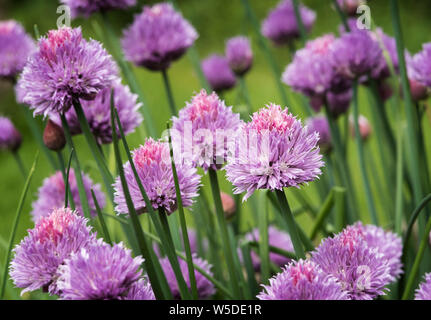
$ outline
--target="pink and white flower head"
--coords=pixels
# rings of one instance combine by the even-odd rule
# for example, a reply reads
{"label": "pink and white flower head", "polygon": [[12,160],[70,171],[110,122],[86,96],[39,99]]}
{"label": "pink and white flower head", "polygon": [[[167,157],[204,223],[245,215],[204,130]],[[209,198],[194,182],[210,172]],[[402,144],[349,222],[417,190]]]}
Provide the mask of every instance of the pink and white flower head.
{"label": "pink and white flower head", "polygon": [[[143,145],[133,151],[133,161],[143,186],[154,209],[163,209],[169,214],[173,212],[177,209],[177,201],[173,174],[171,165],[169,145],[167,142],[158,141],[148,138]],[[175,161],[183,207],[190,207],[193,203],[193,198],[197,197],[200,184],[200,177],[197,173],[197,170],[188,163],[180,162],[176,156]],[[137,212],[142,213],[147,211],[145,202],[143,198],[129,162],[124,165],[124,171],[131,197]],[[127,203],[126,202],[122,185],[119,176],[114,183],[115,192],[114,197],[117,213],[128,213]]]}
{"label": "pink and white flower head", "polygon": [[[53,175],[45,179],[38,191],[38,197],[36,201],[34,201],[32,205],[33,209],[31,213],[33,221],[37,222],[42,217],[49,215],[51,211],[57,208],[63,207],[65,202],[65,185],[62,172],[58,171]],[[92,216],[97,215],[95,204],[90,190],[93,189],[100,208],[104,208],[106,201],[105,195],[103,193],[99,184],[94,184],[90,177],[87,175],[82,175],[83,182]],[[83,215],[83,211],[74,170],[71,167],[69,174],[69,188],[78,214]]]}
{"label": "pink and white flower head", "polygon": [[227,107],[215,92],[208,94],[205,90],[201,90],[201,92],[192,97],[191,102],[187,102],[185,107],[179,111],[179,116],[171,118],[173,122],[172,131],[173,144],[175,153],[183,155],[185,161],[190,162],[197,167],[202,167],[205,171],[211,168],[215,170],[220,169],[226,160],[228,155],[229,143],[235,136],[242,123],[239,114],[232,112],[232,106]]}
{"label": "pink and white flower head", "polygon": [[287,108],[283,109],[278,105],[270,104],[253,114],[251,121],[243,125],[237,141],[238,147],[234,156],[229,158],[226,168],[227,179],[235,186],[234,193],[246,192],[243,202],[257,189],[281,190],[285,187],[299,187],[303,184],[315,180],[321,173],[320,168],[324,165],[318,146],[319,136],[317,132],[311,130],[307,127],[303,127],[301,121],[288,112]]}
{"label": "pink and white flower head", "polygon": [[251,49],[250,42],[248,38],[243,36],[238,36],[232,38],[227,41],[226,46],[225,53],[230,67],[236,75],[242,76],[249,71],[252,65],[253,59],[253,53]]}
{"label": "pink and white flower head", "polygon": [[117,66],[113,59],[106,51],[98,41],[83,39],[80,28],[63,27],[57,30],[51,30],[46,37],[40,38],[38,51],[30,57],[19,80],[18,86],[21,100],[32,108],[35,114],[42,114],[46,116],[50,113],[59,113],[66,112],[72,105],[74,99],[93,99],[99,91],[111,86],[112,82],[118,78]]}
{"label": "pink and white flower head", "polygon": [[17,287],[25,289],[21,292],[33,291],[42,288],[49,291],[52,294],[57,294],[58,290],[56,284],[58,267],[63,264],[65,260],[73,254],[88,246],[95,241],[95,235],[91,233],[91,229],[87,224],[87,220],[68,208],[54,209],[51,214],[38,220],[34,228],[28,231],[28,235],[13,250],[15,254],[10,266],[10,276]]}
{"label": "pink and white flower head", "polygon": [[[359,130],[361,137],[364,141],[368,139],[372,132],[372,129],[370,124],[368,120],[365,116],[361,115],[359,115],[358,120]],[[355,131],[354,120],[352,116],[350,116],[349,119],[350,128],[352,136],[355,137]]]}
{"label": "pink and white flower head", "polygon": [[284,267],[282,271],[269,280],[270,285],[263,285],[264,289],[257,297],[260,300],[348,300],[348,296],[339,283],[332,276],[325,273],[320,269],[318,265],[311,261],[301,259],[296,262],[292,262]]}

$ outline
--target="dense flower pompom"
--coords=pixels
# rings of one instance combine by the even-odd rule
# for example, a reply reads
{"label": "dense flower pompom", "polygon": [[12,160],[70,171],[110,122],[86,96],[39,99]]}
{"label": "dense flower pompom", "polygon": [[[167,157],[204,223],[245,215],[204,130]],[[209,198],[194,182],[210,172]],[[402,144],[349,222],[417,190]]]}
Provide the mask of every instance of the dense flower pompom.
{"label": "dense flower pompom", "polygon": [[123,299],[126,300],[155,300],[155,296],[151,286],[149,282],[146,278],[142,278],[137,281],[133,283],[129,290],[127,296]]}
{"label": "dense flower pompom", "polygon": [[7,21],[0,21],[0,77],[13,79],[23,70],[28,58],[36,49],[33,39],[28,35],[20,24],[13,20],[9,20]]}
{"label": "dense flower pompom", "polygon": [[252,115],[252,120],[243,126],[239,135],[237,154],[233,157],[229,157],[226,172],[227,179],[235,186],[234,193],[246,192],[243,202],[257,189],[281,190],[285,187],[299,187],[303,184],[315,180],[321,173],[320,168],[325,164],[321,161],[322,156],[319,152],[318,142],[319,138],[318,133],[310,131],[308,127],[303,127],[301,121],[288,112],[288,108],[282,109],[279,105],[271,104]]}
{"label": "dense flower pompom", "polygon": [[[160,259],[160,264],[166,277],[166,278],[174,299],[179,299],[181,298],[179,289],[176,277],[171,265],[167,257]],[[213,295],[216,291],[214,285],[203,275],[199,271],[194,269],[198,294],[198,299],[205,299]],[[193,263],[199,267],[203,270],[208,274],[212,276],[211,265],[207,261],[200,258],[195,254],[193,254]],[[190,290],[190,278],[188,270],[188,266],[186,261],[182,259],[178,259],[179,264],[182,275],[183,274],[187,286]]]}
{"label": "dense flower pompom", "polygon": [[251,49],[250,42],[248,38],[243,36],[238,36],[228,40],[226,44],[225,54],[228,61],[230,67],[237,75],[241,76],[248,72],[252,65],[253,59],[253,53]]}
{"label": "dense flower pompom", "polygon": [[215,170],[221,168],[228,155],[227,139],[234,137],[242,123],[239,114],[232,112],[232,107],[227,107],[215,92],[209,94],[204,90],[192,97],[191,102],[187,102],[185,107],[179,111],[179,117],[173,117],[172,135],[175,154],[183,154],[189,162],[193,163],[194,166],[201,167],[205,170],[211,168]]}
{"label": "dense flower pompom", "polygon": [[332,276],[325,274],[313,261],[301,260],[290,263],[284,268],[282,272],[270,279],[270,285],[263,285],[264,290],[256,297],[261,300],[348,300],[348,295],[342,289],[340,284]]}
{"label": "dense flower pompom", "polygon": [[[295,14],[292,0],[282,0],[275,9],[272,10],[262,24],[261,31],[263,35],[273,41],[275,44],[280,45],[287,44],[300,36],[299,28]],[[300,5],[299,10],[302,21],[307,32],[310,32],[316,18],[316,13],[303,5]]]}
{"label": "dense flower pompom", "polygon": [[136,5],[136,0],[61,0],[62,3],[70,7],[72,16],[74,18],[81,16],[88,18],[92,14],[98,12],[114,9],[125,9],[132,6]]}
{"label": "dense flower pompom", "polygon": [[[94,100],[82,100],[81,104],[91,130],[99,144],[107,144],[112,142],[112,132],[110,106],[111,96],[111,89],[113,89],[114,95],[114,104],[119,116],[123,130],[126,135],[133,132],[142,122],[143,119],[139,110],[142,104],[138,102],[138,96],[130,91],[129,87],[122,84],[119,79],[115,81],[112,87],[101,90],[97,95]],[[65,115],[72,134],[78,134],[82,132],[77,115],[73,107]],[[54,114],[49,116],[57,125],[61,125],[61,120],[59,115]],[[120,132],[117,127],[117,134],[120,135]]]}
{"label": "dense flower pompom", "polygon": [[309,118],[308,118],[306,123],[312,133],[313,130],[319,134],[319,139],[318,144],[322,153],[326,154],[331,151],[332,147],[332,142],[329,125],[328,121],[326,117],[319,115],[321,116],[316,116]]}
{"label": "dense flower pompom", "polygon": [[233,88],[236,84],[236,80],[235,75],[231,69],[228,61],[224,56],[213,54],[202,61],[202,70],[206,79],[211,87],[214,91],[219,92]]}
{"label": "dense flower pompom", "polygon": [[17,287],[25,289],[21,292],[33,291],[41,288],[46,289],[52,294],[57,294],[58,290],[56,286],[57,270],[60,265],[72,254],[81,250],[96,241],[95,235],[90,233],[91,229],[87,224],[87,220],[76,213],[67,208],[56,209],[48,216],[40,218],[34,228],[30,230],[28,234],[14,250],[15,255],[10,266],[10,276]]}
{"label": "dense flower pompom", "polygon": [[338,73],[349,79],[358,79],[363,76],[367,76],[382,67],[383,55],[379,44],[368,31],[358,31],[344,34],[338,39],[334,43],[331,47],[331,61],[332,65]]}
{"label": "dense flower pompom", "polygon": [[21,134],[19,132],[15,127],[11,121],[11,120],[5,117],[0,117],[0,150],[10,150],[14,152],[20,147],[22,140]]}
{"label": "dense flower pompom", "polygon": [[[57,208],[63,207],[65,202],[65,185],[63,175],[60,170],[53,175],[45,179],[38,191],[38,197],[36,201],[34,201],[32,205],[33,209],[31,215],[34,222],[36,222],[42,217],[49,215],[51,211]],[[97,215],[95,204],[91,194],[91,188],[93,190],[100,208],[104,208],[106,201],[104,193],[102,192],[99,184],[94,184],[90,177],[84,174],[82,178],[92,216]],[[72,195],[76,210],[77,210],[78,214],[83,215],[83,211],[74,170],[71,167],[69,174],[69,189]]]}
{"label": "dense flower pompom", "polygon": [[416,291],[415,298],[415,300],[431,300],[431,273],[429,273],[424,276],[425,281],[421,283],[419,287]]}
{"label": "dense flower pompom", "polygon": [[[177,207],[177,203],[175,187],[171,164],[170,155],[169,144],[161,141],[155,141],[149,137],[143,145],[133,151],[133,161],[144,188],[154,209],[163,209],[169,214],[175,211]],[[176,156],[175,161],[183,207],[190,207],[193,203],[193,198],[198,196],[198,189],[200,185],[200,177],[197,173],[197,170],[188,163],[178,161]],[[142,213],[147,211],[145,202],[143,198],[129,162],[124,165],[124,171],[131,197],[137,212]],[[117,213],[129,213],[120,179],[119,176],[114,184],[115,191],[114,198]]]}
{"label": "dense flower pompom", "polygon": [[[269,226],[268,231],[268,235],[269,245],[285,250],[285,251],[294,252],[294,250],[289,234],[278,229],[272,226]],[[269,255],[270,261],[276,265],[281,267],[291,262],[291,259],[273,252],[270,252]],[[259,242],[260,236],[258,227],[244,236],[247,241],[254,241]],[[253,265],[256,271],[260,269],[260,257],[255,251],[251,251],[251,257]]]}
{"label": "dense flower pompom", "polygon": [[112,83],[118,76],[117,66],[113,59],[98,41],[92,40],[88,41],[82,38],[81,28],[73,28],[64,27],[57,30],[51,30],[46,37],[42,37],[39,41],[39,50],[30,57],[19,80],[18,88],[23,102],[27,104],[33,109],[35,114],[41,114],[45,116],[51,113],[59,113],[66,112],[72,105],[74,99],[93,99],[100,90],[110,87]]}
{"label": "dense flower pompom", "polygon": [[409,76],[420,83],[428,87],[431,87],[431,43],[423,44],[423,49],[408,60],[410,60],[408,64],[409,66]]}
{"label": "dense flower pompom", "polygon": [[134,283],[138,281],[142,272],[139,267],[144,260],[139,256],[132,259],[131,250],[125,248],[122,243],[111,246],[100,239],[97,242],[73,254],[59,267],[57,285],[61,298],[67,300],[113,300],[120,299],[126,296]]}
{"label": "dense flower pompom", "polygon": [[349,226],[340,233],[331,238],[324,239],[312,254],[312,260],[326,273],[335,277],[342,287],[348,294],[350,299],[357,300],[370,300],[380,295],[385,294],[385,286],[395,279],[391,275],[391,268],[385,255],[376,247],[369,246],[364,238],[363,233],[353,226]]}
{"label": "dense flower pompom", "polygon": [[122,42],[122,46],[126,59],[139,66],[143,66],[154,71],[167,69],[173,61],[179,59],[194,42],[198,38],[198,34],[191,24],[178,12],[168,3],[160,3],[152,6],[153,7],[145,6],[142,13],[136,16],[132,25],[124,31]]}

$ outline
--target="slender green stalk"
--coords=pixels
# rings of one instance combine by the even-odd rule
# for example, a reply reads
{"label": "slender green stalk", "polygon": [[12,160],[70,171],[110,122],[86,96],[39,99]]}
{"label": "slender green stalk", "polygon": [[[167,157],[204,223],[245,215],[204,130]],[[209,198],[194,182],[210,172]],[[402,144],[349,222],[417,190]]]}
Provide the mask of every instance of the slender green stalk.
{"label": "slender green stalk", "polygon": [[354,117],[355,137],[357,146],[357,150],[359,159],[360,169],[366,196],[368,208],[373,224],[377,225],[379,224],[374,202],[372,195],[372,192],[367,173],[365,165],[365,160],[364,156],[363,143],[359,127],[359,112],[358,89],[358,84],[356,80],[353,86],[353,111]]}
{"label": "slender green stalk", "polygon": [[193,67],[199,79],[199,81],[203,89],[204,88],[207,92],[211,92],[211,88],[202,70],[201,64],[198,52],[195,46],[193,46],[188,49],[188,55],[190,59],[192,62]]}
{"label": "slender green stalk", "polygon": [[27,177],[27,175],[26,170],[23,163],[18,151],[13,151],[12,153],[19,169],[19,170],[25,180]]}
{"label": "slender green stalk", "polygon": [[74,200],[72,194],[70,190],[69,179],[70,169],[73,156],[74,150],[72,149],[68,160],[67,169],[66,169],[63,156],[60,150],[57,153],[61,171],[62,173],[63,179],[65,186],[65,207],[68,207],[70,200],[70,206],[72,210],[75,210],[75,205]]}
{"label": "slender green stalk", "polygon": [[346,224],[346,193],[344,189],[344,192],[336,192],[334,196],[334,200],[335,204],[334,206],[335,216],[335,231],[338,232],[342,230]]}
{"label": "slender green stalk", "polygon": [[[298,258],[295,253],[291,252],[275,246],[269,245],[268,248],[270,252],[278,254],[287,258],[297,260]],[[255,241],[251,241],[247,242],[247,244],[254,248],[256,248],[260,247],[260,243]]]}
{"label": "slender green stalk", "polygon": [[332,0],[334,6],[336,10],[339,15],[344,27],[347,32],[350,32],[350,28],[348,24],[346,16],[342,10],[341,9],[339,4],[337,0]]}
{"label": "slender green stalk", "polygon": [[93,190],[92,188],[91,191],[91,192],[94,203],[101,227],[102,227],[103,235],[104,240],[111,245],[112,245],[111,237],[110,236],[109,231],[108,229],[102,213],[98,202]]}
{"label": "slender green stalk", "polygon": [[258,230],[259,228],[259,236],[260,242],[259,249],[259,253],[261,264],[261,282],[266,283],[270,276],[270,269],[269,248],[268,250],[269,245],[268,222],[268,208],[267,203],[264,198],[266,194],[260,193],[259,205],[260,213],[258,217],[259,221]]}
{"label": "slender green stalk", "polygon": [[0,300],[2,300],[4,296],[6,286],[8,271],[9,263],[11,255],[13,245],[18,225],[24,204],[30,185],[31,180],[33,176],[39,156],[39,152],[37,152],[35,159],[27,177],[22,194],[21,195],[20,199],[15,216],[15,219],[12,228],[10,236],[9,243],[7,251],[6,256],[2,278],[2,282],[0,290]]}
{"label": "slender green stalk", "polygon": [[176,116],[177,112],[175,104],[171,87],[166,68],[162,72],[163,81],[170,108],[172,116]]}
{"label": "slender green stalk", "polygon": [[241,247],[242,259],[243,259],[247,275],[247,279],[249,290],[252,294],[252,296],[256,296],[258,294],[259,288],[257,281],[256,282],[255,272],[252,261],[251,256],[251,252],[249,243],[244,243]]}
{"label": "slender green stalk", "polygon": [[334,205],[335,201],[334,202],[336,192],[345,192],[345,188],[335,187],[330,190],[330,191],[319,212],[313,226],[310,236],[311,239],[314,240],[318,234],[318,232],[322,227],[323,223],[328,215],[329,215]]}
{"label": "slender green stalk", "polygon": [[220,195],[220,191],[217,177],[217,173],[214,169],[209,169],[209,174],[211,187],[215,205],[216,209],[216,214],[218,222],[224,249],[227,265],[229,272],[229,276],[232,287],[236,298],[240,298],[241,296],[237,273],[234,263],[234,258],[228,235],[228,231],[225,219]]}
{"label": "slender green stalk", "polygon": [[409,221],[408,226],[405,233],[403,241],[403,248],[406,249],[408,244],[408,241],[412,232],[412,231],[414,224],[418,217],[420,213],[426,206],[431,200],[431,194],[428,194],[420,203],[415,209],[411,215],[411,217]]}
{"label": "slender green stalk", "polygon": [[289,205],[287,199],[283,190],[277,190],[275,191],[281,210],[281,212],[284,217],[286,221],[289,233],[295,252],[296,256],[299,258],[305,258],[305,254],[302,241],[301,242],[294,218]]}
{"label": "slender green stalk", "polygon": [[296,21],[298,25],[300,33],[302,43],[304,46],[307,40],[307,34],[300,12],[300,8],[299,1],[297,0],[292,0],[293,4]]}
{"label": "slender green stalk", "polygon": [[[247,109],[250,116],[253,112],[251,101],[249,93],[246,82],[245,81],[244,76],[239,76],[238,78],[242,94],[242,95],[247,106]],[[247,118],[248,120],[248,117]]]}
{"label": "slender green stalk", "polygon": [[[193,265],[193,259],[188,235],[187,228],[182,201],[182,198],[178,180],[178,177],[174,157],[172,143],[172,138],[169,132],[169,143],[171,163],[174,180],[176,193],[178,211],[180,218],[180,222],[185,252],[186,254],[191,289],[193,298],[196,300],[198,299],[198,294],[195,273]],[[167,130],[170,129],[168,124]]]}
{"label": "slender green stalk", "polygon": [[402,126],[399,126],[399,131],[397,139],[397,144],[396,167],[396,182],[395,205],[395,232],[401,235],[402,231],[403,209],[403,196],[402,192],[403,182],[403,163],[404,165],[403,158],[403,130]]}

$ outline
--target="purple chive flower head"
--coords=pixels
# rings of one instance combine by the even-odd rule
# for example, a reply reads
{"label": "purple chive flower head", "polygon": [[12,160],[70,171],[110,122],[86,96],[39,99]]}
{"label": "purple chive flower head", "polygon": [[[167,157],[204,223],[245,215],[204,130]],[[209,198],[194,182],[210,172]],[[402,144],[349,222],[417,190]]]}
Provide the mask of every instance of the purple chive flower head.
{"label": "purple chive flower head", "polygon": [[146,278],[142,278],[132,284],[125,299],[126,300],[155,300],[155,296],[151,286],[149,282]]}
{"label": "purple chive flower head", "polygon": [[334,79],[336,75],[333,66],[329,63],[331,52],[331,47],[335,41],[335,37],[331,34],[329,34],[308,42],[304,48],[297,51],[292,62],[287,66],[282,76],[282,81],[293,88],[293,90],[300,92],[310,97],[321,96],[330,90],[333,84]]}
{"label": "purple chive flower head", "polygon": [[143,66],[153,71],[164,70],[168,68],[173,61],[178,60],[195,41],[198,37],[197,32],[187,20],[168,3],[160,3],[152,6],[153,7],[145,6],[142,13],[136,16],[132,25],[124,31],[122,42],[122,46],[127,60],[139,66]]}
{"label": "purple chive flower head", "polygon": [[[174,299],[181,299],[180,293],[175,275],[171,265],[167,257],[160,259],[160,264],[166,277],[168,284],[173,295]],[[195,268],[195,275],[197,287],[198,295],[198,299],[204,299],[209,297],[213,295],[216,291],[214,285],[198,271]],[[211,265],[207,261],[200,258],[195,254],[193,254],[193,263],[195,264],[203,270],[208,274],[212,276]],[[184,279],[189,289],[190,289],[190,280],[187,263],[185,260],[179,259],[178,260],[181,272],[184,276]]]}
{"label": "purple chive flower head", "polygon": [[116,300],[125,297],[133,284],[140,278],[142,271],[139,267],[144,260],[139,256],[133,259],[131,255],[131,250],[125,248],[122,243],[111,246],[100,239],[98,241],[87,247],[73,254],[59,267],[58,274],[57,286],[60,292],[60,298],[67,300]]}
{"label": "purple chive flower head", "polygon": [[[177,207],[177,203],[175,187],[171,164],[169,147],[168,143],[154,140],[150,138],[146,140],[144,145],[133,151],[133,161],[144,188],[154,209],[163,209],[169,214],[175,211]],[[193,198],[198,196],[198,189],[200,185],[200,177],[197,173],[197,169],[186,163],[182,163],[175,158],[178,179],[182,200],[183,207],[190,207],[193,203]],[[124,165],[125,175],[132,200],[138,213],[142,213],[147,211],[145,202],[143,199],[129,162]],[[114,184],[116,209],[117,213],[129,213],[120,179],[118,177]]]}
{"label": "purple chive flower head", "polygon": [[126,9],[136,4],[136,0],[61,0],[62,3],[70,7],[71,11],[72,17],[75,18],[79,16],[82,16],[87,18],[94,13],[114,9]]}
{"label": "purple chive flower head", "polygon": [[319,115],[321,116],[315,116],[308,119],[306,123],[308,127],[311,132],[316,131],[319,135],[319,139],[318,144],[319,146],[321,151],[325,154],[330,152],[332,148],[332,141],[329,128],[329,124],[327,118],[324,116]]}
{"label": "purple chive flower head", "polygon": [[250,42],[248,38],[243,36],[238,36],[228,40],[226,44],[225,54],[228,61],[230,67],[237,75],[241,76],[248,72],[252,65],[253,59],[253,54],[251,48]]}
{"label": "purple chive flower head", "polygon": [[[32,205],[33,209],[31,213],[33,221],[37,222],[42,217],[48,216],[53,209],[63,207],[65,202],[65,185],[62,173],[59,171],[53,175],[45,179],[38,191],[38,197],[36,201],[34,201]],[[92,216],[96,216],[96,208],[91,193],[92,188],[101,209],[105,206],[105,196],[102,191],[99,184],[94,184],[88,175],[83,175],[82,177]],[[82,205],[80,199],[74,170],[71,167],[69,174],[69,189],[72,195],[75,206],[78,214],[83,215]]]}
{"label": "purple chive flower head", "polygon": [[357,300],[370,300],[380,295],[385,294],[385,286],[392,282],[394,278],[390,275],[391,268],[385,255],[377,248],[368,245],[362,232],[355,227],[349,226],[340,233],[331,238],[324,239],[317,249],[312,253],[312,260],[326,273],[335,277],[341,286],[348,294],[350,299]]}
{"label": "purple chive flower head", "polygon": [[256,297],[261,300],[348,300],[348,295],[342,289],[340,284],[331,276],[324,273],[313,261],[301,260],[290,263],[284,268],[282,272],[270,279],[270,285],[263,285],[264,290]]}
{"label": "purple chive flower head", "polygon": [[431,43],[423,44],[423,49],[418,53],[409,59],[409,76],[420,83],[428,87],[431,87]]}
{"label": "purple chive flower head", "polygon": [[57,30],[51,30],[46,37],[42,37],[39,41],[39,50],[29,58],[21,76],[18,85],[23,102],[27,104],[33,109],[35,114],[41,114],[45,116],[51,113],[59,113],[66,112],[71,106],[74,99],[93,99],[99,91],[110,86],[118,76],[117,66],[112,58],[98,41],[92,40],[88,41],[82,38],[81,28],[73,28],[64,27]]}
{"label": "purple chive flower head", "polygon": [[[283,0],[268,14],[267,18],[263,21],[261,29],[262,34],[278,45],[283,45],[288,43],[299,37],[300,33],[295,14],[293,4],[291,0]],[[316,18],[316,13],[303,5],[300,5],[299,10],[302,21],[307,32],[310,32]]]}
{"label": "purple chive flower head", "polygon": [[318,144],[319,137],[318,133],[310,131],[307,127],[302,126],[301,121],[288,112],[288,108],[282,109],[279,105],[271,104],[253,114],[251,121],[243,126],[239,135],[237,155],[229,159],[226,168],[227,179],[235,186],[234,193],[246,192],[243,202],[257,189],[281,190],[285,187],[298,187],[317,178],[321,173],[320,169],[324,164],[321,160]]}
{"label": "purple chive flower head", "polygon": [[[121,84],[119,79],[115,81],[112,87],[101,90],[97,95],[94,100],[89,101],[83,100],[81,102],[82,107],[92,132],[99,144],[107,144],[112,142],[112,133],[110,107],[111,95],[111,89],[114,89],[114,103],[120,119],[123,131],[126,135],[133,132],[142,122],[143,119],[139,110],[142,104],[138,102],[138,96],[130,91],[129,87]],[[78,134],[82,132],[75,109],[71,108],[66,114],[66,118],[72,134]],[[61,125],[61,120],[59,115],[53,114],[51,118],[56,124]],[[117,135],[121,134],[117,127]]]}
{"label": "purple chive flower head", "polygon": [[0,116],[0,150],[10,150],[14,152],[18,150],[21,144],[22,140],[21,134],[19,132],[8,118]]}
{"label": "purple chive flower head", "polygon": [[[235,135],[242,123],[239,114],[232,112],[232,107],[227,107],[215,92],[208,94],[205,90],[201,90],[201,92],[195,95],[192,99],[184,108],[180,110],[178,118],[173,116],[173,137],[175,148],[178,149],[177,154],[182,154],[192,148],[192,153],[189,157],[194,166],[201,167],[206,171],[210,168],[216,170],[221,168],[228,155],[228,148],[225,141]],[[185,148],[181,148],[183,144]]]}
{"label": "purple chive flower head", "polygon": [[344,34],[338,39],[334,43],[331,47],[332,55],[332,64],[338,73],[349,79],[359,79],[360,77],[368,75],[375,71],[375,69],[381,68],[381,64],[384,59],[382,55],[382,50],[379,44],[371,35],[368,31],[358,31]]}
{"label": "purple chive flower head", "polygon": [[[389,57],[395,72],[399,72],[399,63],[396,42],[395,38],[391,37],[384,33],[381,28],[376,28],[376,31],[372,34],[379,43],[384,52],[387,52],[388,57]],[[382,77],[390,76],[390,70],[388,65],[384,56],[383,55],[384,65],[383,69],[381,72]]]}
{"label": "purple chive flower head", "polygon": [[431,300],[431,273],[429,273],[425,275],[424,279],[425,281],[421,283],[419,287],[416,291],[415,298],[415,300]]}
{"label": "purple chive flower head", "polygon": [[17,22],[13,20],[9,20],[5,21],[0,21],[0,78],[10,78],[14,79],[23,69],[29,56],[34,52],[36,48],[33,39],[27,34],[22,26]]}
{"label": "purple chive flower head", "polygon": [[21,292],[33,291],[41,288],[48,289],[51,294],[59,293],[56,286],[57,271],[58,267],[72,254],[88,246],[95,241],[95,236],[90,233],[90,228],[87,224],[87,220],[67,208],[55,209],[49,216],[43,217],[37,222],[34,228],[28,231],[28,234],[14,250],[15,255],[10,265],[10,276],[17,287],[25,289]]}
{"label": "purple chive flower head", "polygon": [[[289,234],[278,229],[270,225],[268,232],[269,245],[288,251],[293,252],[294,250]],[[291,262],[291,259],[281,255],[271,252],[270,251],[269,257],[271,262],[281,267]],[[245,235],[245,239],[249,241],[255,241],[259,242],[260,236],[258,228]],[[251,250],[251,257],[253,265],[255,270],[260,270],[260,260],[259,255],[255,252]]]}
{"label": "purple chive flower head", "polygon": [[202,70],[206,79],[213,90],[217,92],[221,92],[233,88],[236,84],[236,80],[235,75],[231,69],[228,61],[224,56],[213,54],[202,61]]}

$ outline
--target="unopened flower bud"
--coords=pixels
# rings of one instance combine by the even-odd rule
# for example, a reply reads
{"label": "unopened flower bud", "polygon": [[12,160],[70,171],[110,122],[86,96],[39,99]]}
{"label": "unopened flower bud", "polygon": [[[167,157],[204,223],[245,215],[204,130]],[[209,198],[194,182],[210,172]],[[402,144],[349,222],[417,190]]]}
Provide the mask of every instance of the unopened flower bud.
{"label": "unopened flower bud", "polygon": [[357,12],[357,8],[361,5],[365,4],[367,2],[363,0],[337,0],[339,6],[342,11],[349,16],[355,16]]}
{"label": "unopened flower bud", "polygon": [[[361,115],[359,115],[358,121],[359,129],[362,140],[367,140],[367,139],[370,135],[372,131],[371,126],[369,122],[365,116]],[[353,137],[355,136],[355,128],[354,121],[353,117],[350,117],[349,121],[350,125],[350,129]]]}
{"label": "unopened flower bud", "polygon": [[228,219],[232,217],[236,211],[236,205],[234,200],[233,197],[226,193],[222,192],[220,192],[221,199],[224,213],[226,218]]}
{"label": "unopened flower bud", "polygon": [[53,151],[59,151],[63,149],[66,143],[64,132],[62,128],[52,121],[48,119],[48,121],[43,134],[43,141],[47,148]]}
{"label": "unopened flower bud", "polygon": [[413,101],[417,102],[423,100],[427,99],[428,95],[428,91],[427,87],[423,85],[419,82],[413,79],[409,79],[411,96]]}

